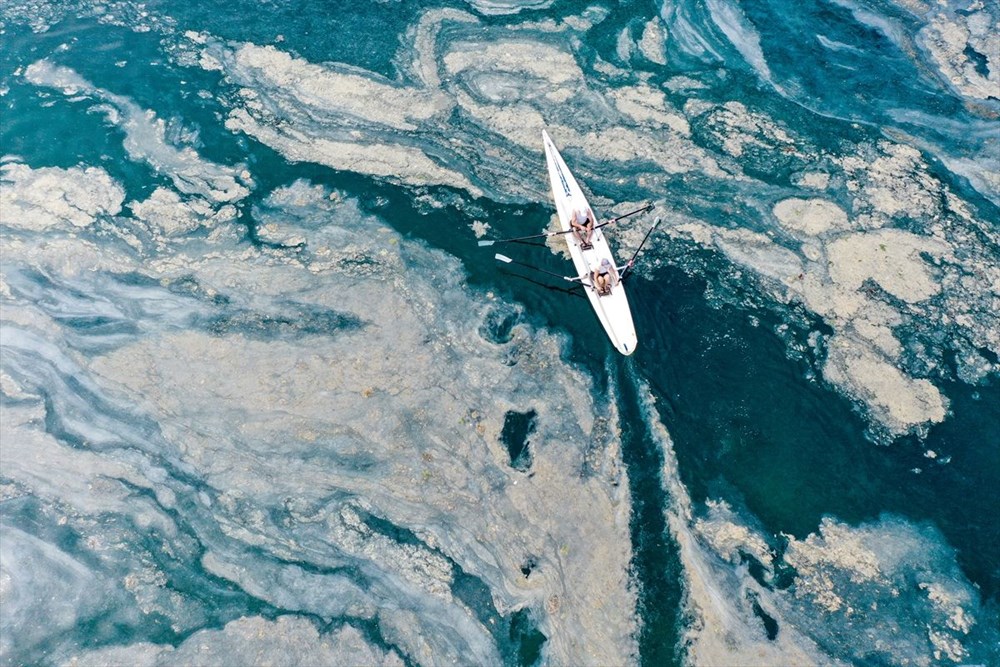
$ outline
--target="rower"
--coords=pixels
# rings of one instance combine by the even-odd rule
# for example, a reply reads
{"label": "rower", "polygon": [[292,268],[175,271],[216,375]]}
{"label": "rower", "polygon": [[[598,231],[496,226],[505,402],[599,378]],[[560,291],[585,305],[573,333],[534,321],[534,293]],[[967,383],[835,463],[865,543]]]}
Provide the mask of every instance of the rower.
{"label": "rower", "polygon": [[594,221],[592,216],[589,212],[582,209],[577,209],[573,211],[570,222],[574,234],[578,240],[582,250],[588,250],[593,247],[590,241],[594,231]]}
{"label": "rower", "polygon": [[610,294],[612,289],[619,281],[619,275],[616,267],[607,258],[603,258],[599,267],[592,272],[592,284],[599,295],[604,296]]}

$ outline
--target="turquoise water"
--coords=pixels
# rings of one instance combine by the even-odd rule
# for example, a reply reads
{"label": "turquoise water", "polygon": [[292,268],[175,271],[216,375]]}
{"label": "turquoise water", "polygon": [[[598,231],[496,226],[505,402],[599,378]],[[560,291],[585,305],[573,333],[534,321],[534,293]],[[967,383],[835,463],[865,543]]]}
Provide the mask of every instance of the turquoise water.
{"label": "turquoise water", "polygon": [[[622,4],[501,0],[446,3],[103,3],[4,3],[0,52],[0,661],[4,664],[878,664],[992,664],[1000,662],[1000,535],[995,488],[1000,475],[1000,235],[1000,14],[991,3],[689,1]],[[633,357],[616,355],[581,295],[545,273],[493,261],[494,250],[561,276],[571,265],[559,243],[478,246],[476,240],[539,234],[553,222],[540,135],[547,128],[603,219],[653,201],[656,210],[609,227],[614,252],[629,258],[658,214],[662,219],[627,287],[640,344]]]}

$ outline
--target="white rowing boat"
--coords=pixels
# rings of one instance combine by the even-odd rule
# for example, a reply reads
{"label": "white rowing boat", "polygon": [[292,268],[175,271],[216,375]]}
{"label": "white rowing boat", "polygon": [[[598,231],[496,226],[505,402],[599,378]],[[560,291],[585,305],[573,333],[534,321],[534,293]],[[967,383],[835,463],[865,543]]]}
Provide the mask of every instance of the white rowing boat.
{"label": "white rowing boat", "polygon": [[591,238],[590,248],[584,248],[572,230],[571,221],[574,211],[583,210],[596,220],[584,194],[553,143],[547,132],[542,130],[547,165],[558,216],[569,248],[579,279],[585,286],[587,297],[616,350],[625,355],[630,355],[636,350],[637,338],[624,286],[620,279],[615,280],[608,294],[599,294],[593,283],[592,272],[599,268],[603,259],[608,259],[612,266],[618,267],[601,228],[596,228]]}

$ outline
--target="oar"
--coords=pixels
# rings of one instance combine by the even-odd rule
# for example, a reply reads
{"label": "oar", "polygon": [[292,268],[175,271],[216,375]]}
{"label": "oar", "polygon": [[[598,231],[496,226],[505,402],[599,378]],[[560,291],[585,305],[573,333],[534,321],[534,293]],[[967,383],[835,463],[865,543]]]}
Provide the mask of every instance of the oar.
{"label": "oar", "polygon": [[639,253],[651,234],[661,222],[661,218],[659,216],[654,219],[652,227],[648,230],[640,244],[627,264],[621,275],[621,279],[623,281],[628,272],[632,267]]}
{"label": "oar", "polygon": [[495,259],[504,263],[512,263],[544,273],[559,278],[572,282],[583,280],[582,277],[571,277],[549,271],[533,265],[518,261],[504,255],[497,253]]}
{"label": "oar", "polygon": [[[487,246],[491,246],[496,243],[519,242],[533,239],[544,238],[570,233],[574,230],[569,230],[557,231],[513,238],[490,240],[481,240],[477,242],[480,247]],[[595,230],[636,214],[651,210],[654,204],[650,203],[643,207],[596,225]]]}
{"label": "oar", "polygon": [[534,239],[544,238],[554,236],[570,233],[573,230],[565,230],[532,235],[520,237],[503,239],[489,240],[481,240],[477,242],[480,247],[487,246],[491,246],[497,243],[519,242]]}
{"label": "oar", "polygon": [[640,208],[619,216],[596,226],[595,229],[598,227],[602,227],[619,221],[623,219],[634,215],[652,210],[654,208],[654,204],[650,202]]}

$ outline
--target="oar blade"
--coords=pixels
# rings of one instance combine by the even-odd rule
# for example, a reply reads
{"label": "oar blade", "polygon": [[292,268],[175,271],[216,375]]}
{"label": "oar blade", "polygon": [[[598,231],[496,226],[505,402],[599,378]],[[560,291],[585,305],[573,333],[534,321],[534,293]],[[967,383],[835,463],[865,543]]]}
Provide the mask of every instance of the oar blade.
{"label": "oar blade", "polygon": [[512,263],[513,261],[512,259],[504,255],[498,253],[496,254],[495,255],[495,259],[502,262],[507,263]]}
{"label": "oar blade", "polygon": [[497,241],[493,240],[481,240],[477,242],[479,247],[491,246]]}

